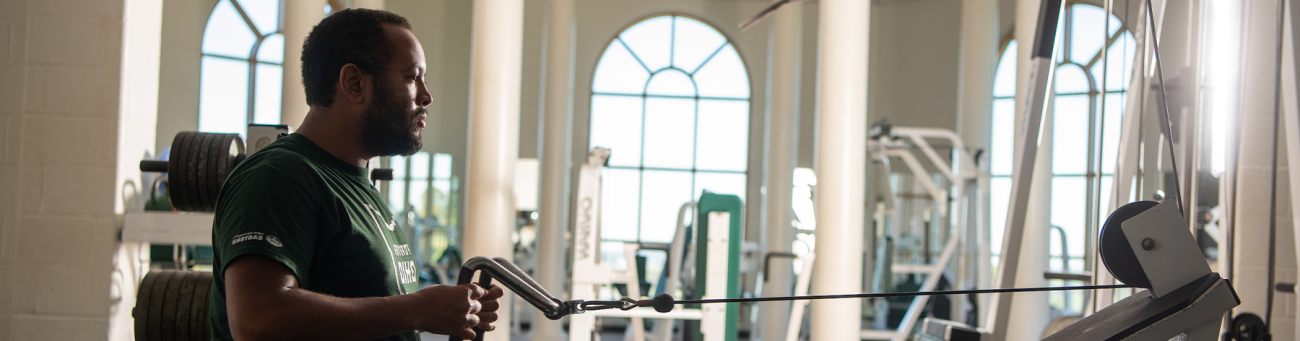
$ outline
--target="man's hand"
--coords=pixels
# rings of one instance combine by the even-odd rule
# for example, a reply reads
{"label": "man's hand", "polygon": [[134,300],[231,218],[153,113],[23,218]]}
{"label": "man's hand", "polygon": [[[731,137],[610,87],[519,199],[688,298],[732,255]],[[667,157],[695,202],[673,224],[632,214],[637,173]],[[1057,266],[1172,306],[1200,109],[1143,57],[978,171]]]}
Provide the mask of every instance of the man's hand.
{"label": "man's hand", "polygon": [[412,294],[416,305],[413,310],[416,314],[417,324],[420,330],[438,334],[452,335],[465,339],[472,339],[475,335],[474,326],[486,331],[495,330],[494,322],[498,320],[497,310],[500,306],[499,298],[504,295],[503,289],[495,284],[487,291],[476,284],[464,284],[459,286],[436,285],[428,287]]}

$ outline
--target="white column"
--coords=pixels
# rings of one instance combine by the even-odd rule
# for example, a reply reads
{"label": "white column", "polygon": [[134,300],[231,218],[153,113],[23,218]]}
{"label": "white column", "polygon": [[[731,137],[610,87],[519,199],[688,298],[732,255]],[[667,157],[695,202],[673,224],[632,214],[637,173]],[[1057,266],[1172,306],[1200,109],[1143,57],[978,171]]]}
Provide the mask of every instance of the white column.
{"label": "white column", "polygon": [[[859,0],[824,0],[820,3],[819,24],[819,84],[817,132],[815,163],[818,179],[816,202],[816,256],[811,291],[813,295],[838,294],[860,292],[862,288],[864,221],[867,108],[866,104],[870,2]],[[817,300],[812,303],[812,341],[859,340],[861,317],[861,302],[857,300]]]}
{"label": "white column", "polygon": [[[999,15],[998,0],[963,0],[961,16],[961,53],[958,119],[959,134],[965,144],[971,151],[983,148],[986,152],[981,164],[988,165],[990,160],[987,152],[991,150],[992,111],[994,79],[998,62],[998,19]],[[984,221],[977,224],[967,224],[964,253],[970,255],[965,268],[978,273],[960,277],[978,279],[972,283],[961,283],[981,288],[991,288],[990,264],[979,262],[987,258],[977,256],[988,249],[983,236],[988,236],[989,222]],[[980,196],[971,198],[987,203],[990,198],[989,193],[983,192]],[[959,311],[965,311],[966,300],[956,300],[955,307]],[[988,307],[988,295],[980,295],[979,307]],[[987,309],[979,309],[979,322],[987,318]],[[981,212],[967,212],[982,219],[989,216]],[[982,205],[986,210],[990,205]]]}
{"label": "white column", "polygon": [[[765,252],[791,252],[794,233],[791,223],[793,219],[792,204],[793,172],[797,162],[802,43],[802,5],[797,2],[785,6],[773,16],[768,53],[769,64],[768,68],[765,153],[766,159],[764,174],[765,178]],[[759,304],[760,318],[760,339],[770,341],[781,340],[785,337],[791,306],[790,302],[769,302]],[[790,296],[793,286],[793,269],[791,260],[773,259],[765,269],[762,297]]]}
{"label": "white column", "polygon": [[[558,296],[568,291],[564,287],[567,272],[565,258],[567,248],[565,234],[568,224],[570,177],[570,162],[573,88],[574,40],[576,32],[573,0],[551,0],[547,18],[544,48],[544,77],[545,81],[541,139],[541,170],[539,208],[537,276],[538,283],[546,290]],[[542,341],[563,341],[562,325],[560,321],[551,321],[534,314],[532,325],[532,339]]]}
{"label": "white column", "polygon": [[[470,121],[466,195],[467,203],[464,236],[464,258],[479,256],[513,258],[510,236],[513,231],[515,211],[513,193],[514,166],[518,156],[518,135],[519,125],[523,12],[523,0],[475,0],[472,23]],[[501,330],[487,334],[485,340],[504,341],[509,339],[510,304],[503,304],[499,312],[500,319],[496,324]]]}
{"label": "white column", "polygon": [[[1013,284],[999,283],[1003,287],[1046,287],[1046,281],[1043,277],[1047,265],[1050,218],[1049,213],[1052,139],[1052,119],[1053,107],[1049,98],[1042,120],[1041,142],[1038,147],[1030,186],[1023,233],[1019,247],[1020,255]],[[1018,42],[1017,60],[1016,127],[1021,127],[1025,118],[1026,90],[1031,86],[1029,76],[1032,72],[1031,52],[1038,25],[1040,0],[1019,0],[1017,4],[1015,37]],[[1050,323],[1046,292],[1018,293],[1011,295],[1010,311],[1005,330],[993,332],[1006,336],[1005,340],[1040,340],[1043,329]],[[1049,84],[1045,90],[1054,93],[1055,87]]]}
{"label": "white column", "polygon": [[385,9],[385,0],[351,0],[351,8],[360,8],[381,10]]}
{"label": "white column", "polygon": [[285,39],[285,47],[283,65],[282,102],[281,123],[296,128],[300,126],[309,109],[305,99],[305,90],[302,84],[301,63],[302,45],[312,28],[323,19],[326,0],[284,0],[283,5],[284,20],[282,29],[282,33]]}

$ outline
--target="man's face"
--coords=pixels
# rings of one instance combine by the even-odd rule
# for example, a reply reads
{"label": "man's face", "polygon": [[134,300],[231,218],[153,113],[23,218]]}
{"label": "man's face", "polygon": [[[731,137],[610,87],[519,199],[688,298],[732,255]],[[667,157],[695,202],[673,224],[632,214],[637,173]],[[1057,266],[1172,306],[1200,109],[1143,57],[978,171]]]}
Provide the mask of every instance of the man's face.
{"label": "man's face", "polygon": [[423,51],[418,41],[410,31],[393,25],[385,25],[389,40],[394,50],[393,58],[386,70],[372,77],[373,91],[372,99],[362,113],[362,134],[365,151],[375,156],[410,155],[422,149],[421,132],[425,126],[426,108],[432,101],[424,83],[425,67]]}

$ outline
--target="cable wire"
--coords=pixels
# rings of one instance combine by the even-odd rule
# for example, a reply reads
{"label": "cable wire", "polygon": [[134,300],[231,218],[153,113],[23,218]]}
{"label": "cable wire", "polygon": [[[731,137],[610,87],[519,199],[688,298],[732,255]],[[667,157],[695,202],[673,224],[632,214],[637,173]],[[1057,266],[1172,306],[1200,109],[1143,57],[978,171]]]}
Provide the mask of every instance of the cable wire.
{"label": "cable wire", "polygon": [[851,294],[768,297],[686,300],[676,300],[674,304],[699,304],[756,302],[831,299],[866,298],[902,297],[972,294],[997,293],[1084,290],[1130,288],[1139,288],[1131,285],[1090,285],[1086,286],[1046,287],[991,289],[963,290],[919,292],[875,293]]}

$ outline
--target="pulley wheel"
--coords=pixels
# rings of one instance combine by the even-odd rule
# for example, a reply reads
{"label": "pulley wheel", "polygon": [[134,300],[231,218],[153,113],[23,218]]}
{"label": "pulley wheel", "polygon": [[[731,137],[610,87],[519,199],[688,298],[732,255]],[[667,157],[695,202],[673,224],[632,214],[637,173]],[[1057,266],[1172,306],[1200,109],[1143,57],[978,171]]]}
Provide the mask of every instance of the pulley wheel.
{"label": "pulley wheel", "polygon": [[1232,329],[1227,332],[1237,341],[1260,341],[1268,339],[1268,335],[1267,326],[1261,317],[1252,313],[1242,313],[1232,319]]}
{"label": "pulley wheel", "polygon": [[1153,201],[1138,201],[1121,206],[1114,212],[1109,215],[1102,227],[1099,240],[1099,252],[1104,265],[1117,280],[1126,284],[1150,289],[1151,285],[1121,227],[1123,222],[1144,212],[1159,204]]}

